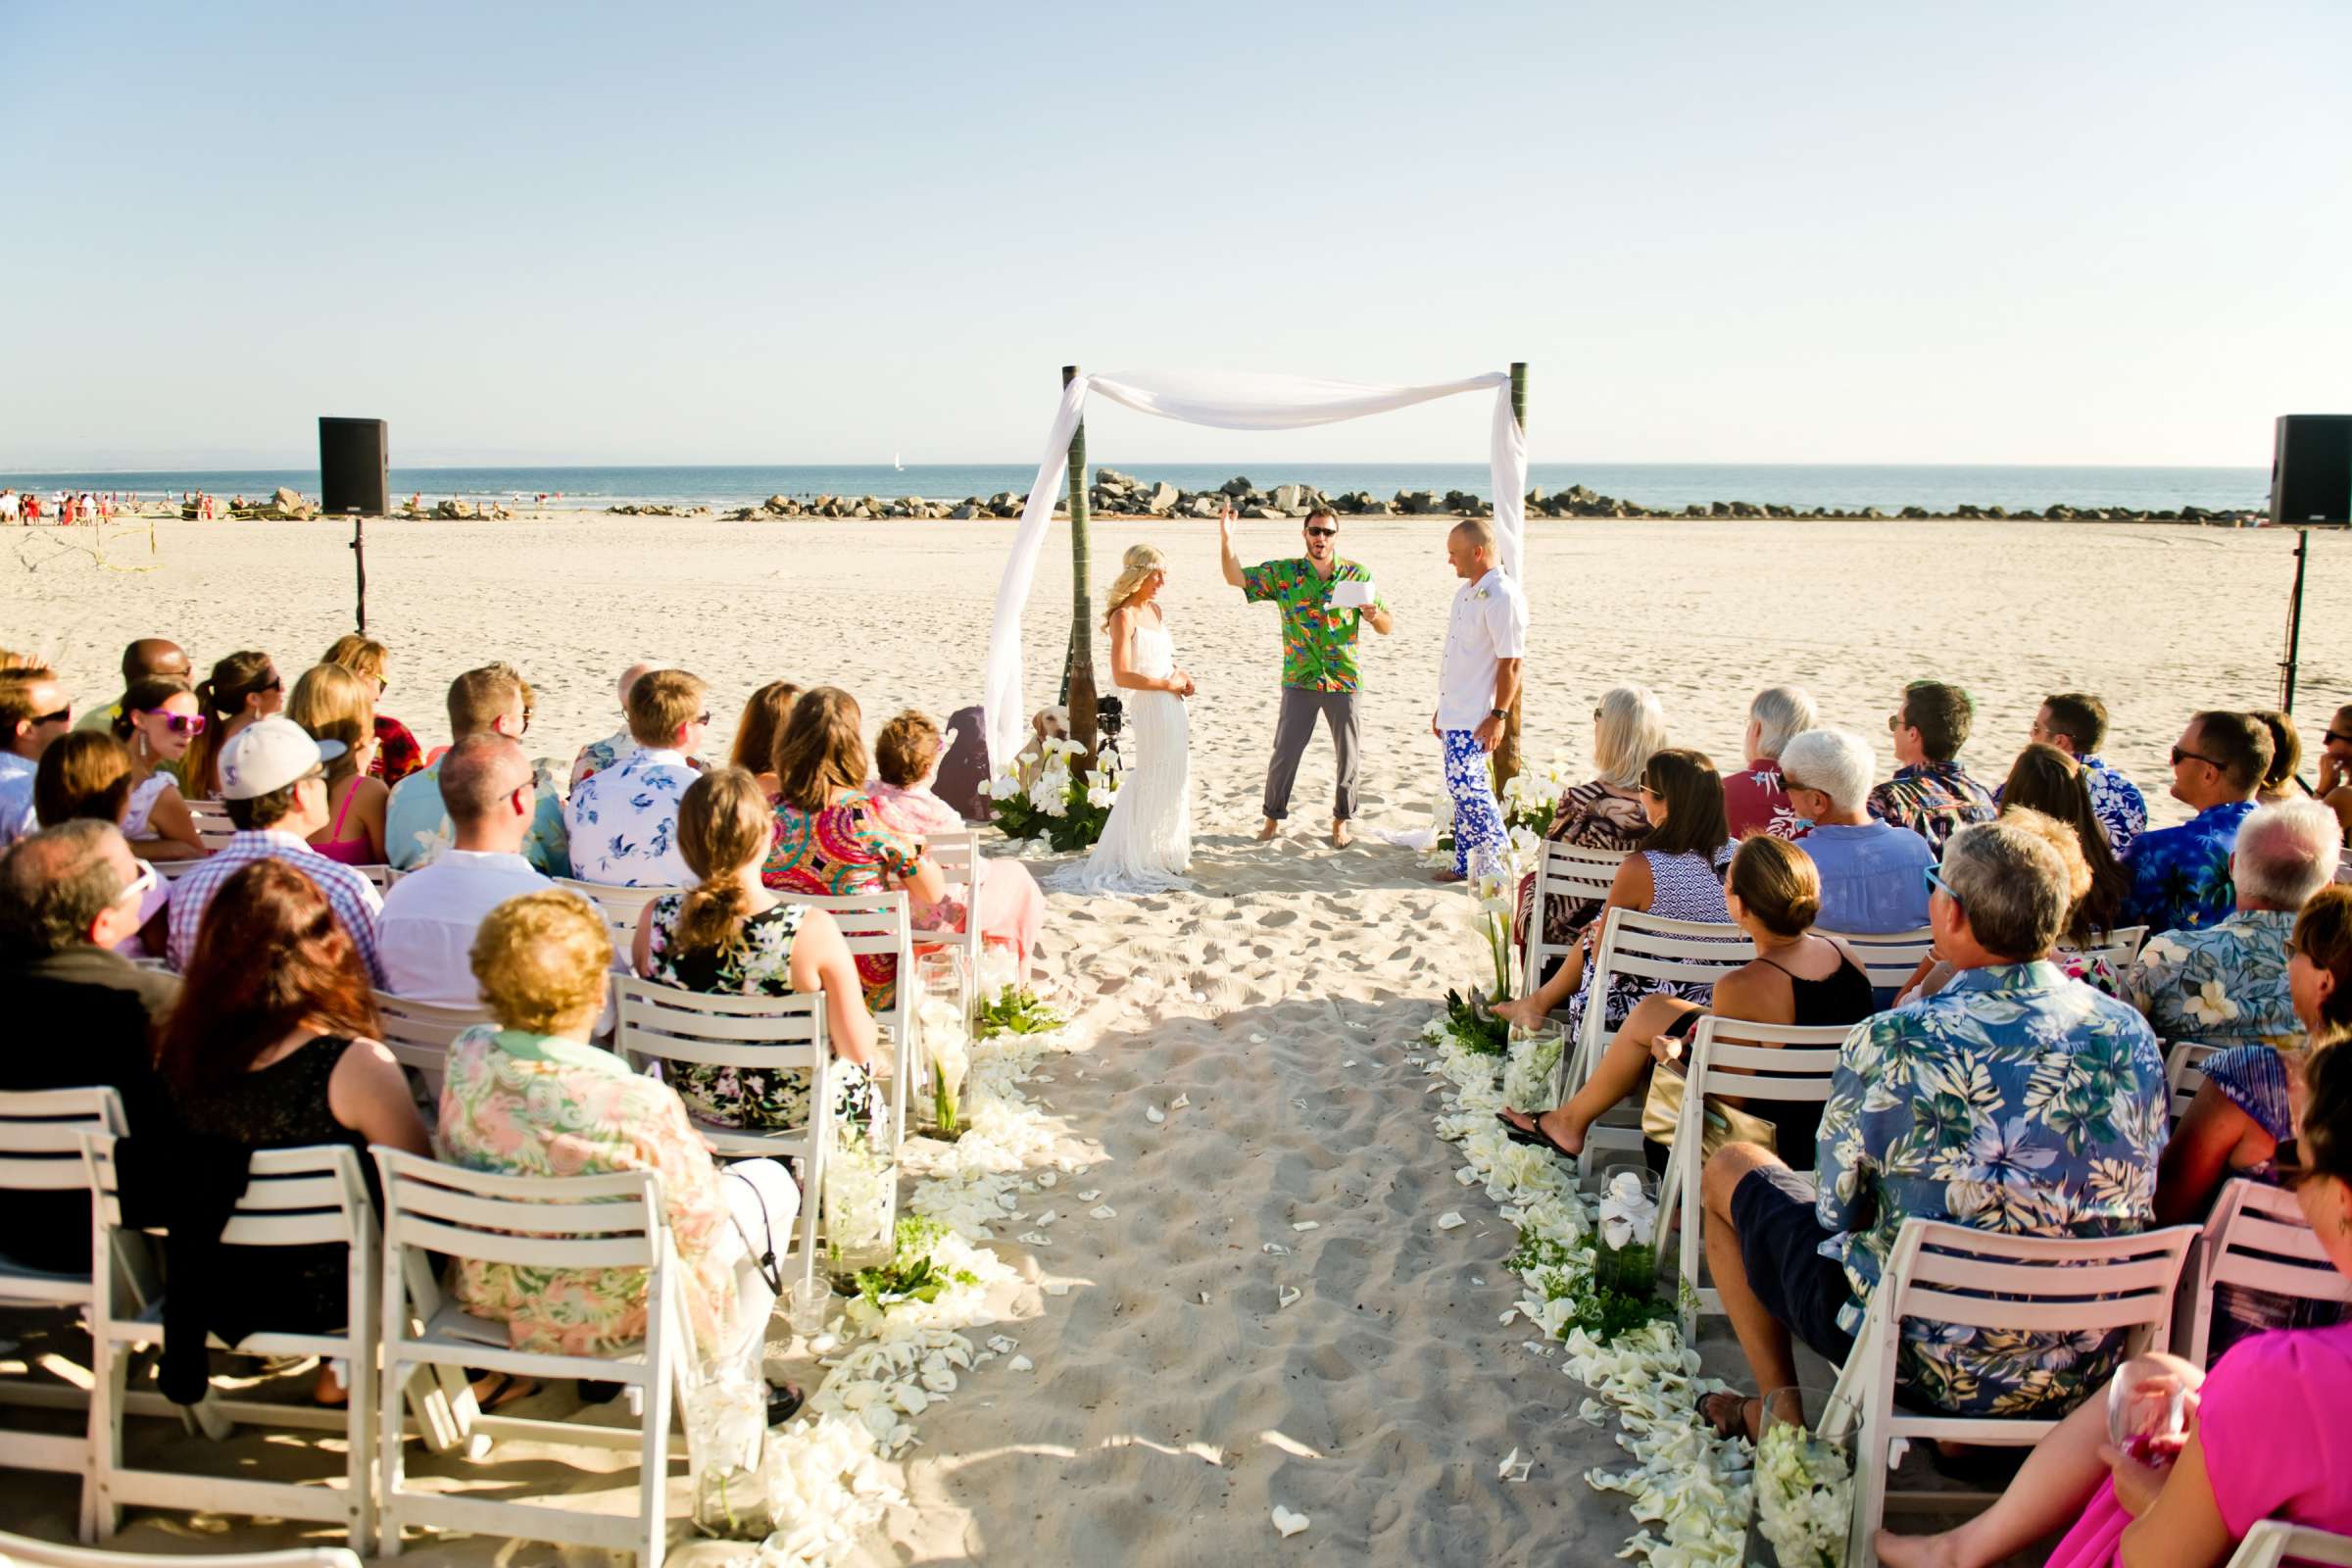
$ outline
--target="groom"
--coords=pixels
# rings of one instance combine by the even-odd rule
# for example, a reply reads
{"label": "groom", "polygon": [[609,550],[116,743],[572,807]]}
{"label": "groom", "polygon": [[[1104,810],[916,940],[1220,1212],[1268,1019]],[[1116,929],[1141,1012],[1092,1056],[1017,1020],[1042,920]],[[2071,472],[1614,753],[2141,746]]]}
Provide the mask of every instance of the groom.
{"label": "groom", "polygon": [[1517,583],[1498,566],[1494,526],[1482,518],[1467,518],[1450,529],[1446,543],[1447,560],[1462,583],[1454,598],[1442,662],[1439,705],[1433,716],[1432,733],[1442,741],[1446,783],[1453,804],[1454,863],[1450,872],[1437,873],[1440,883],[1465,880],[1475,851],[1500,848],[1505,840],[1504,824],[1494,792],[1490,757],[1501,740],[1509,710],[1518,693],[1529,619],[1525,596]]}
{"label": "groom", "polygon": [[[1275,838],[1287,813],[1298,767],[1319,716],[1328,723],[1335,745],[1338,774],[1331,837],[1335,849],[1348,846],[1358,788],[1357,644],[1360,622],[1368,620],[1382,636],[1391,633],[1394,621],[1384,604],[1369,595],[1370,573],[1358,564],[1336,557],[1337,517],[1329,509],[1318,507],[1304,519],[1304,558],[1273,561],[1244,569],[1236,555],[1232,531],[1237,513],[1228,504],[1219,520],[1224,580],[1244,591],[1246,602],[1275,601],[1280,607],[1283,642],[1282,700],[1264,794],[1260,843]],[[1370,601],[1362,607],[1334,606],[1334,585],[1345,582],[1365,584],[1350,594]]]}

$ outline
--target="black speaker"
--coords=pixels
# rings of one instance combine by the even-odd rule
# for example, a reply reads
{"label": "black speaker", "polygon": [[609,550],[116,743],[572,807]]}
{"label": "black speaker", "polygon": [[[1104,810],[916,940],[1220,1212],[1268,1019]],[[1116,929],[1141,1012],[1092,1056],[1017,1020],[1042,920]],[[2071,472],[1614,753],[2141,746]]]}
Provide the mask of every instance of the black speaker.
{"label": "black speaker", "polygon": [[325,514],[338,515],[353,512],[366,515],[384,516],[391,511],[388,477],[388,425],[381,419],[321,416],[318,421],[321,509]]}
{"label": "black speaker", "polygon": [[2352,522],[2352,415],[2301,415],[2277,417],[2271,511],[2272,520],[2278,524]]}

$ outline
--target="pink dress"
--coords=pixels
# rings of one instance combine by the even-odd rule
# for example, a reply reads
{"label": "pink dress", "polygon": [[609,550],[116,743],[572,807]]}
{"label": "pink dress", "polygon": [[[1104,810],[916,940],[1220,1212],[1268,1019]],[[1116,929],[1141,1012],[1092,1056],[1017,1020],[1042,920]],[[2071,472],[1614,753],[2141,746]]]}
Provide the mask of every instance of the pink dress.
{"label": "pink dress", "polygon": [[355,779],[330,826],[327,840],[313,843],[311,847],[321,856],[344,865],[359,866],[374,863],[378,858],[373,855],[365,832],[352,839],[342,837],[344,821],[359,790]]}
{"label": "pink dress", "polygon": [[[2229,1350],[2204,1382],[2195,1421],[2217,1508],[2233,1542],[2263,1518],[2278,1518],[2337,1533],[2352,1535],[2352,1431],[2342,1414],[2352,1403],[2352,1325],[2321,1329],[2273,1331],[2242,1341]],[[2117,1502],[2111,1480],[2102,1482],[2079,1521],[2048,1559],[2047,1568],[2106,1568],[2119,1562],[2120,1537],[2132,1520]]]}
{"label": "pink dress", "polygon": [[[998,859],[984,863],[978,893],[980,927],[983,941],[1010,947],[1024,969],[1041,932],[1045,910],[1043,895],[1031,873],[1017,861]],[[865,791],[873,811],[886,826],[908,836],[923,837],[937,832],[961,830],[965,825],[957,812],[923,786],[906,788],[875,782]],[[944,900],[919,926],[925,930],[963,931],[965,911],[956,900]]]}

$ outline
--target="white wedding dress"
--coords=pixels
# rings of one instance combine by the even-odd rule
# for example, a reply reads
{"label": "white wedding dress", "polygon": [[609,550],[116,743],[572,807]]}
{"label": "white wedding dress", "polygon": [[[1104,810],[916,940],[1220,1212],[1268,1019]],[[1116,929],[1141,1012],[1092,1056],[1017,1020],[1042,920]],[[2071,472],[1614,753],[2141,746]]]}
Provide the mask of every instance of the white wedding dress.
{"label": "white wedding dress", "polygon": [[[1132,756],[1104,828],[1089,858],[1050,876],[1047,886],[1055,891],[1119,896],[1154,894],[1191,887],[1182,874],[1189,869],[1192,837],[1189,765],[1189,721],[1185,700],[1164,690],[1123,691]],[[1137,673],[1164,678],[1175,670],[1173,641],[1164,624],[1134,630]]]}

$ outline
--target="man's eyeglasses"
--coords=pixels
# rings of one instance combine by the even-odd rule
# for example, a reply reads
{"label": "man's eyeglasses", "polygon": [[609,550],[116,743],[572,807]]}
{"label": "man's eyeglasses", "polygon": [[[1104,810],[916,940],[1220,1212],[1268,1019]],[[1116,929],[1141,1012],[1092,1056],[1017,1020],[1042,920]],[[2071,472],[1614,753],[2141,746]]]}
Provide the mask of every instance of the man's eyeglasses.
{"label": "man's eyeglasses", "polygon": [[699,725],[708,726],[712,722],[712,713],[709,710],[704,710],[693,722]]}
{"label": "man's eyeglasses", "polygon": [[206,714],[178,714],[160,710],[142,710],[145,716],[157,716],[164,720],[168,729],[174,734],[198,735],[204,733],[209,721]]}
{"label": "man's eyeglasses", "polygon": [[1906,726],[1906,720],[1904,714],[1900,712],[1889,714],[1887,721],[1887,726],[1889,733],[1897,732]]}
{"label": "man's eyeglasses", "polygon": [[152,864],[143,860],[134,860],[138,870],[114,901],[118,904],[128,902],[143,902],[147,894],[155,889],[160,883],[160,876]]}
{"label": "man's eyeglasses", "polygon": [[2220,769],[2225,765],[2212,759],[2188,751],[2178,745],[2171,747],[2171,764],[2177,766],[2185,760],[2195,760]]}
{"label": "man's eyeglasses", "polygon": [[69,722],[72,717],[72,704],[52,712],[34,717],[31,722],[34,727]]}
{"label": "man's eyeglasses", "polygon": [[1310,526],[1304,530],[1309,537],[1328,538],[1336,537],[1338,530],[1334,528]]}
{"label": "man's eyeglasses", "polygon": [[1940,891],[1956,905],[1965,907],[1964,903],[1957,894],[1940,875],[1938,867],[1934,865],[1922,866],[1923,880],[1931,894]]}

